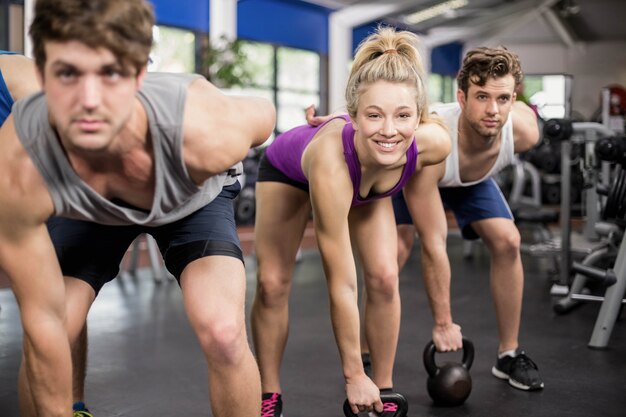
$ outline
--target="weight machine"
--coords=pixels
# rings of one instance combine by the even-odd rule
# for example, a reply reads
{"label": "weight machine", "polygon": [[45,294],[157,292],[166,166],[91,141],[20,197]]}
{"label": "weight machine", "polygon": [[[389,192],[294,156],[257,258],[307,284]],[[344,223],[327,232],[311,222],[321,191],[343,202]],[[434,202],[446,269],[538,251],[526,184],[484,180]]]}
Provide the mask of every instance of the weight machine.
{"label": "weight machine", "polygon": [[[550,119],[543,125],[543,135],[545,140],[560,148],[560,209],[558,213],[542,208],[535,203],[529,206],[522,205],[515,213],[516,222],[522,223],[539,224],[541,235],[538,243],[522,243],[522,252],[537,257],[549,257],[554,259],[556,279],[551,289],[551,295],[566,295],[571,281],[571,265],[573,260],[580,260],[604,245],[599,240],[599,235],[595,228],[600,216],[600,198],[595,186],[601,178],[593,147],[600,136],[612,134],[610,130],[597,123],[574,123],[564,119]],[[572,222],[573,190],[583,193],[582,200],[582,208],[585,218],[582,233],[572,233]],[[572,167],[575,163],[579,167],[578,174],[583,177],[583,188],[573,187]],[[531,183],[540,183],[535,177],[539,176],[537,169],[533,174],[532,164],[523,168],[526,176],[532,179]],[[559,220],[560,236],[554,236],[548,231],[547,224],[555,222]],[[516,194],[512,193],[513,201]],[[535,190],[533,194],[540,193]]]}
{"label": "weight machine", "polygon": [[[626,239],[624,239],[624,228],[626,224],[626,138],[614,136],[614,132],[600,124],[594,123],[572,123],[566,120],[553,119],[547,122],[543,133],[553,139],[561,141],[562,151],[563,188],[562,190],[560,283],[569,285],[569,293],[554,306],[555,311],[561,314],[571,310],[579,301],[601,301],[602,305],[599,313],[588,345],[592,348],[606,348],[616,320],[621,308],[626,287]],[[590,183],[598,185],[589,189],[586,205],[588,212],[586,228],[592,228],[594,236],[603,235],[603,241],[580,262],[572,262],[570,239],[571,233],[570,220],[568,178],[570,142],[575,139],[576,134],[584,134],[586,146],[585,158],[590,167],[597,167],[588,171]],[[589,280],[605,290],[603,295],[584,294],[584,289]],[[599,210],[600,194],[607,195],[603,210]],[[608,268],[598,268],[597,264],[608,260]],[[576,273],[570,286],[571,271]],[[611,185],[607,185],[609,176],[612,178]],[[605,163],[612,164],[612,168]],[[602,213],[602,220],[598,213]]]}

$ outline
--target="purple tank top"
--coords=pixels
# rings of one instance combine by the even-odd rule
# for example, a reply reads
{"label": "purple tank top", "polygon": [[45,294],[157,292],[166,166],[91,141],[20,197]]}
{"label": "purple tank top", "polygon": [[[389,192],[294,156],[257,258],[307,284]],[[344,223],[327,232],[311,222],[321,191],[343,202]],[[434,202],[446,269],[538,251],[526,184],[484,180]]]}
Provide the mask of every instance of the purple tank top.
{"label": "purple tank top", "polygon": [[307,146],[318,131],[327,123],[336,118],[343,118],[346,122],[342,132],[342,138],[345,158],[353,185],[353,193],[352,206],[362,205],[373,200],[390,196],[400,191],[415,171],[418,152],[414,138],[407,152],[407,161],[399,181],[394,187],[385,193],[367,196],[363,198],[358,195],[361,181],[361,167],[354,146],[354,139],[355,131],[349,122],[349,115],[341,115],[327,121],[320,126],[314,127],[307,125],[298,126],[276,137],[266,150],[265,155],[272,165],[291,179],[308,185],[308,180],[302,171],[301,164],[302,155]]}

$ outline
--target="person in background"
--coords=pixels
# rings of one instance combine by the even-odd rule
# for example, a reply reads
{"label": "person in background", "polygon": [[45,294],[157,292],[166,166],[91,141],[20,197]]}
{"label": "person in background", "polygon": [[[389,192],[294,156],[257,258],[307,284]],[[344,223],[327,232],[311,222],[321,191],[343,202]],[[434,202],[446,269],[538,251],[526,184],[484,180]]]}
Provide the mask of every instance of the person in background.
{"label": "person in background", "polygon": [[[482,239],[490,253],[491,265],[490,281],[498,328],[499,341],[496,362],[492,369],[492,375],[508,381],[511,386],[523,390],[539,390],[545,387],[536,364],[519,346],[519,333],[522,307],[524,275],[520,249],[521,238],[506,200],[492,176],[512,162],[515,154],[527,151],[539,142],[539,131],[536,114],[524,103],[516,100],[516,90],[524,78],[518,56],[503,47],[490,48],[480,47],[467,52],[458,75],[457,102],[431,107],[431,111],[442,117],[452,136],[452,150],[444,165],[439,166],[436,175],[443,205],[453,212],[464,239]],[[422,271],[427,282],[440,283],[427,286],[435,323],[432,335],[439,350],[447,350],[449,337],[461,329],[453,323],[450,308],[450,265],[445,247],[447,228],[443,223],[435,225],[417,197],[408,197],[406,192],[394,197],[394,209],[398,226],[398,261],[401,269],[410,255],[416,230],[422,244]],[[428,247],[438,248],[437,253],[428,253]],[[427,245],[430,240],[438,240],[439,244]]]}
{"label": "person in background", "polygon": [[[416,191],[416,183],[408,183],[402,192],[394,195],[393,202],[398,234],[398,265],[401,270],[410,256],[417,232],[421,243],[421,265],[434,322],[432,337],[438,351],[453,351],[462,348],[460,326],[453,322],[450,303],[451,268],[446,250],[447,224],[444,208],[452,209],[464,239],[483,239],[491,255],[491,289],[495,305],[500,341],[496,363],[492,369],[493,376],[509,381],[511,386],[524,390],[541,390],[544,386],[536,365],[519,346],[518,338],[520,326],[524,278],[520,250],[520,235],[508,205],[496,182],[491,176],[510,164],[515,154],[527,151],[539,142],[539,132],[536,114],[523,102],[516,100],[516,94],[523,79],[521,64],[517,56],[503,47],[490,48],[480,47],[467,52],[457,78],[458,85],[457,102],[431,106],[429,110],[441,117],[450,131],[452,142],[452,149],[445,162],[423,170],[421,183],[438,184],[440,191],[432,195]],[[314,116],[314,109],[308,109],[306,116],[309,124],[315,126],[327,120],[330,116]],[[368,340],[362,340],[363,362],[367,365],[369,358]]]}

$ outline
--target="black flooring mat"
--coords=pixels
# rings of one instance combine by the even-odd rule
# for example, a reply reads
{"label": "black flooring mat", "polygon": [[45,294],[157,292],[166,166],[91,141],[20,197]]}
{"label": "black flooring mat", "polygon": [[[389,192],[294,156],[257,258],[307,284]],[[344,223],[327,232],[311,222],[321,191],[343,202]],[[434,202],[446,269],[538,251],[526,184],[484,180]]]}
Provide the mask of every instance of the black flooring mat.
{"label": "black flooring mat", "polygon": [[[473,250],[471,259],[465,257],[461,239],[452,235],[448,241],[453,273],[452,301],[454,318],[463,328],[464,335],[474,342],[476,353],[472,368],[473,390],[465,405],[451,408],[434,407],[426,391],[426,373],[422,364],[422,349],[430,338],[432,321],[423,287],[417,251],[401,274],[401,286],[403,318],[394,379],[395,389],[405,395],[409,402],[409,417],[432,416],[577,417],[626,415],[626,337],[622,315],[616,325],[607,350],[591,350],[587,345],[599,308],[599,304],[587,304],[565,315],[556,315],[551,308],[555,300],[550,294],[551,278],[547,271],[552,264],[544,259],[524,257],[525,289],[520,344],[538,365],[545,382],[545,390],[531,393],[514,389],[491,375],[498,343],[493,307],[489,290],[489,255],[479,243]],[[185,315],[178,286],[174,281],[157,284],[147,275],[134,279],[128,277],[106,285],[93,308],[89,320],[90,343],[87,394],[88,405],[97,417],[126,416],[210,416],[205,362]],[[290,307],[290,336],[282,368],[285,417],[334,417],[343,415],[344,385],[329,318],[326,286],[319,257],[315,251],[306,251],[296,269]],[[17,307],[9,289],[0,291],[0,417],[18,416],[16,382],[20,355],[21,331]],[[254,259],[248,260],[248,309],[254,292]]]}

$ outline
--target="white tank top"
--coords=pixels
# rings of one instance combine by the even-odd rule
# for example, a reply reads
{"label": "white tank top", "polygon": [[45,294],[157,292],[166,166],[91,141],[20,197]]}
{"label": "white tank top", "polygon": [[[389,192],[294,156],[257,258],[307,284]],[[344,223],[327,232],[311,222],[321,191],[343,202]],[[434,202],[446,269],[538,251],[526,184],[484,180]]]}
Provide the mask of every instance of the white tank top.
{"label": "white tank top", "polygon": [[469,182],[462,182],[459,170],[458,133],[458,126],[461,109],[458,102],[430,106],[430,111],[439,115],[443,120],[446,126],[449,128],[452,142],[451,151],[446,159],[445,172],[443,177],[439,182],[439,187],[449,187],[470,186],[481,182],[493,175],[512,163],[514,159],[514,143],[512,117],[512,112],[511,112],[501,131],[501,142],[499,155],[491,168],[484,177],[478,180]]}

